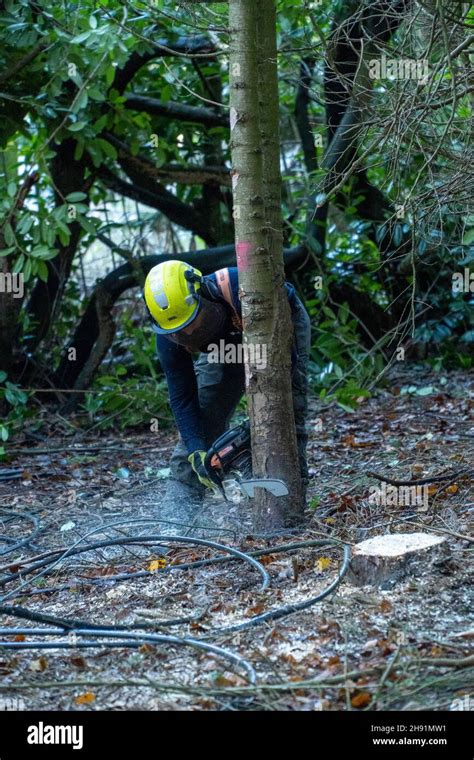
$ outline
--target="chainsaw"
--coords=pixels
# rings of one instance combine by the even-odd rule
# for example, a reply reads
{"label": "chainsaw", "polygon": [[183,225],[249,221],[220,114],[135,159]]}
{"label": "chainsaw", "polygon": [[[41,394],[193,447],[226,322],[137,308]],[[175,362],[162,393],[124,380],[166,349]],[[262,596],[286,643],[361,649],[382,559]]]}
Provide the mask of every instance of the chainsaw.
{"label": "chainsaw", "polygon": [[208,476],[228,501],[239,502],[242,494],[252,498],[255,494],[255,488],[262,488],[277,496],[288,495],[288,489],[283,480],[270,478],[253,478],[250,430],[249,419],[232,428],[220,436],[207,451],[204,463]]}

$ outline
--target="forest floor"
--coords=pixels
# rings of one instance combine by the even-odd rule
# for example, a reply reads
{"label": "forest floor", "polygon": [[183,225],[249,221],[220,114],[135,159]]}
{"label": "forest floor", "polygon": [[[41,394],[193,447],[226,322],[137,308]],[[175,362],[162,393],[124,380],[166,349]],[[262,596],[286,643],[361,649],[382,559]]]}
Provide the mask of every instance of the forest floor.
{"label": "forest floor", "polygon": [[[468,563],[472,555],[472,475],[474,442],[474,381],[464,373],[436,373],[414,366],[392,373],[389,385],[362,401],[355,413],[311,400],[309,460],[311,476],[306,525],[294,533],[262,539],[252,533],[250,504],[233,505],[211,497],[194,503],[170,491],[166,471],[175,433],[65,433],[66,427],[53,428],[44,443],[19,442],[0,471],[19,467],[18,478],[0,480],[0,581],[4,605],[16,605],[40,616],[82,621],[86,624],[126,626],[116,632],[118,647],[103,646],[92,631],[84,636],[41,637],[29,629],[58,629],[47,617],[34,621],[2,613],[1,626],[18,629],[13,636],[0,632],[0,642],[12,641],[25,648],[0,650],[0,701],[27,710],[429,710],[474,709],[473,663],[468,658],[474,637]],[[423,575],[405,577],[390,588],[352,585],[347,575],[332,594],[304,610],[237,631],[218,630],[250,621],[261,613],[315,597],[335,579],[342,561],[342,542],[351,545],[380,534],[421,531],[445,537],[448,552]],[[381,507],[368,497],[380,483],[372,473],[405,480],[453,475],[428,487],[428,503]],[[165,541],[172,535],[216,541],[248,553],[264,550],[257,558],[270,576],[270,586],[261,591],[262,577],[247,561],[235,560],[170,571],[171,567],[226,555],[207,546]],[[148,644],[145,633],[191,639],[191,645],[167,641]],[[329,539],[339,542],[277,551],[278,546]],[[65,551],[112,539],[118,543],[67,555]],[[33,557],[59,549],[45,564],[33,569]],[[222,651],[202,650],[202,644],[220,647]],[[255,683],[249,683],[250,667],[256,673]],[[117,574],[134,574],[126,578],[110,579]],[[158,561],[165,550],[166,568]],[[40,640],[51,648],[33,647]],[[141,537],[138,542],[125,544],[126,539]],[[59,649],[59,641],[75,645]]]}

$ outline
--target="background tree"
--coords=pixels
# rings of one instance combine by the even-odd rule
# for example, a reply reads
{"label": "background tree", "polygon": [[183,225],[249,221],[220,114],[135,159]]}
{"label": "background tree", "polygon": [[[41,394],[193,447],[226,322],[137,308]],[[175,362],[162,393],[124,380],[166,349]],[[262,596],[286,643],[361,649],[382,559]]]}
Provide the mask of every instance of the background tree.
{"label": "background tree", "polygon": [[[24,407],[22,389],[46,388],[51,404],[63,406],[66,396],[58,390],[86,390],[92,381],[98,397],[69,394],[78,408],[96,414],[127,401],[116,398],[125,381],[114,376],[117,364],[136,393],[153,366],[151,341],[142,334],[124,304],[149,266],[170,255],[190,259],[206,272],[234,262],[228,107],[228,3],[190,3],[173,12],[162,2],[82,2],[57,4],[47,0],[3,0],[0,24],[0,193],[2,274],[24,274],[24,298],[0,292],[1,388],[7,413]],[[315,391],[351,408],[381,380],[401,348],[441,366],[471,366],[472,291],[452,292],[452,275],[469,267],[473,259],[472,205],[472,8],[450,0],[437,3],[306,0],[301,5],[279,2],[277,21],[278,38],[283,230],[287,276],[292,277],[313,316],[312,384]],[[427,61],[427,79],[370,76],[371,61],[391,60]],[[99,252],[105,258],[96,288],[88,275]],[[112,342],[118,312],[120,328]]]}

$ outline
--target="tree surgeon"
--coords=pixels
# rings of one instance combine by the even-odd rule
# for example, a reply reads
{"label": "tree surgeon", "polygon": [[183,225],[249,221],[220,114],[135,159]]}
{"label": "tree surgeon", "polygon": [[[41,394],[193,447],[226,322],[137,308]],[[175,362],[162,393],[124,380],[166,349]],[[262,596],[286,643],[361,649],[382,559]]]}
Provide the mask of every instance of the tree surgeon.
{"label": "tree surgeon", "polygon": [[[235,267],[224,268],[206,276],[187,263],[171,260],[152,267],[146,279],[144,289],[145,301],[156,337],[157,353],[166,377],[171,409],[180,434],[180,440],[172,455],[170,465],[171,477],[197,489],[200,494],[214,486],[207,476],[203,461],[208,448],[227,428],[237,405],[245,391],[245,369],[242,361],[229,361],[227,353],[219,355],[220,360],[216,361],[215,346],[237,347],[230,355],[241,358],[242,330],[240,301],[238,294],[238,273]],[[306,427],[307,407],[307,370],[310,348],[310,319],[293,286],[288,281],[285,285],[291,312],[293,331],[292,364],[292,389],[300,468],[304,487],[309,482],[306,455],[307,435]],[[211,361],[210,351],[215,352]],[[195,353],[201,354],[193,360]]]}

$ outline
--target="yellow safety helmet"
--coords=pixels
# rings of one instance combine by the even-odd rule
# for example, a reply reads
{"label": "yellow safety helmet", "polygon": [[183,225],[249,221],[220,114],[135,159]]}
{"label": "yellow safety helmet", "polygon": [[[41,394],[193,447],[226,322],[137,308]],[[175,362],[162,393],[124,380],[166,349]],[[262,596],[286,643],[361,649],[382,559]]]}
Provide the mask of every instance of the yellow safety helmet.
{"label": "yellow safety helmet", "polygon": [[161,334],[176,332],[193,321],[200,310],[201,300],[198,292],[202,273],[187,263],[176,260],[170,260],[152,267],[145,280],[144,293],[145,301],[149,312],[154,322],[153,328],[156,333]]}

